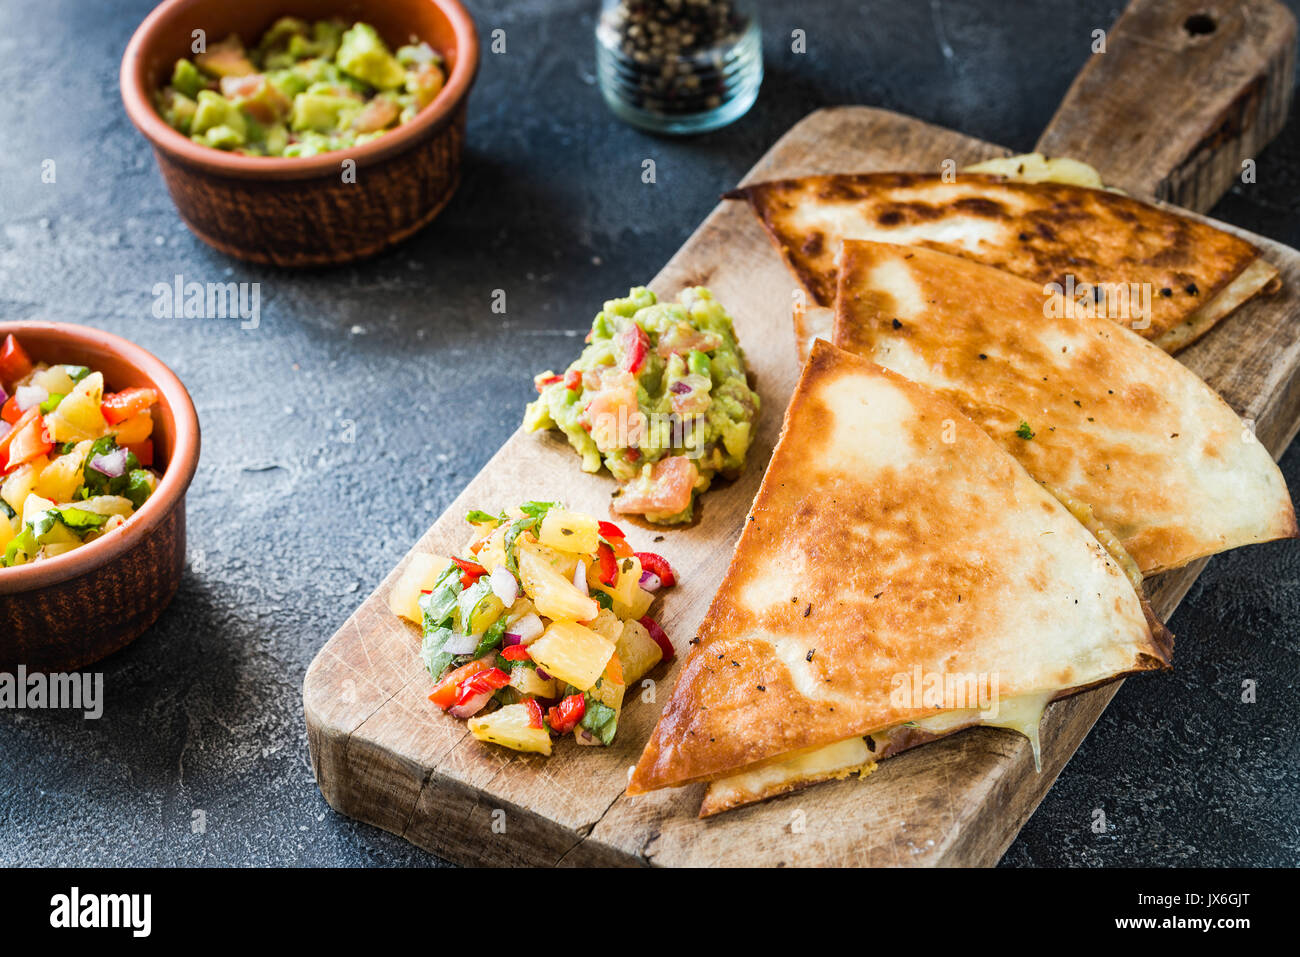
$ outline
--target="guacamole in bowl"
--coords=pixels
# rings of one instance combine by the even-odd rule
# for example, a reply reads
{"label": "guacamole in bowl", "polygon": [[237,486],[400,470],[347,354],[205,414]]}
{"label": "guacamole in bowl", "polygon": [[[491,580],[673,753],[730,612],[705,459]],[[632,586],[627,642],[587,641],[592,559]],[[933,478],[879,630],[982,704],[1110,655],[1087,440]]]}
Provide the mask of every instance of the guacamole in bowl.
{"label": "guacamole in bowl", "polygon": [[446,82],[442,57],[426,43],[404,45],[391,52],[372,25],[329,19],[310,23],[294,16],[278,19],[250,50],[236,33],[211,44],[191,59],[177,60],[168,83],[157,94],[154,102],[162,118],[173,128],[205,146],[257,156],[302,157],[358,146],[409,120],[433,100]]}
{"label": "guacamole in bowl", "polygon": [[561,375],[548,370],[534,379],[540,397],[529,405],[523,423],[529,431],[558,428],[581,456],[583,470],[597,473],[603,464],[622,486],[613,503],[614,512],[643,515],[648,521],[670,525],[692,520],[696,495],[708,489],[714,476],[734,477],[742,469],[760,406],[759,396],[749,387],[743,354],[735,335],[732,319],[706,287],[684,289],[676,302],[661,302],[651,290],[637,286],[625,298],[609,300],[594,320],[583,353]]}

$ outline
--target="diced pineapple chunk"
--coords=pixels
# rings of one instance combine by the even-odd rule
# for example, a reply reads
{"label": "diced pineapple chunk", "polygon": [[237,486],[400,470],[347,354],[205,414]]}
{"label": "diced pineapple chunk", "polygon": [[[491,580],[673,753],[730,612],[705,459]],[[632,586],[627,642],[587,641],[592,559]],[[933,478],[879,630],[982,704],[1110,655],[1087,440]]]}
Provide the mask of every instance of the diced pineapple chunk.
{"label": "diced pineapple chunk", "polygon": [[523,664],[517,664],[510,670],[510,685],[524,695],[542,698],[553,698],[557,696],[559,691],[557,679],[553,678],[545,679],[539,676],[536,669]]}
{"label": "diced pineapple chunk", "polygon": [[0,550],[4,549],[8,543],[16,534],[12,521],[8,516],[0,515]]}
{"label": "diced pineapple chunk", "polygon": [[51,395],[58,394],[66,396],[75,388],[75,384],[62,364],[33,372],[29,384],[45,389]]}
{"label": "diced pineapple chunk", "polygon": [[551,755],[551,737],[545,728],[535,728],[530,725],[529,707],[521,703],[503,707],[485,716],[469,718],[468,728],[477,739],[501,745],[516,750]]}
{"label": "diced pineapple chunk", "polygon": [[108,495],[101,495],[92,497],[76,503],[77,508],[105,515],[126,517],[133,513],[134,507],[130,500],[122,496]]}
{"label": "diced pineapple chunk", "polygon": [[22,506],[21,514],[24,524],[33,522],[37,516],[53,507],[55,503],[46,498],[33,493],[27,496]]}
{"label": "diced pineapple chunk", "polygon": [[482,539],[476,536],[474,542],[481,540],[483,543],[475,555],[477,562],[490,572],[502,565],[506,564],[506,554],[504,544],[504,537],[507,530],[507,526],[501,526]]}
{"label": "diced pineapple chunk", "polygon": [[519,596],[506,612],[507,625],[511,625],[528,615],[536,613],[536,609],[532,601],[525,597]]}
{"label": "diced pineapple chunk", "polygon": [[640,561],[634,557],[626,557],[618,560],[618,576],[613,587],[598,585],[598,589],[611,596],[613,610],[620,619],[639,619],[646,614],[655,596],[641,588],[639,584],[642,573]]}
{"label": "diced pineapple chunk", "polygon": [[45,417],[45,426],[54,442],[78,441],[97,438],[107,427],[100,410],[102,400],[103,382],[102,373],[94,372],[82,379],[65,397],[56,409]]}
{"label": "diced pineapple chunk", "polygon": [[86,456],[91,446],[90,441],[82,441],[71,452],[57,457],[47,467],[42,470],[34,488],[37,493],[58,502],[69,502],[82,482],[82,473]]}
{"label": "diced pineapple chunk", "polygon": [[659,646],[650,635],[648,630],[637,620],[624,622],[622,633],[616,644],[616,653],[621,663],[625,682],[630,685],[638,681],[662,660],[663,654]]}
{"label": "diced pineapple chunk", "polygon": [[530,596],[539,614],[557,621],[588,621],[595,618],[599,611],[599,606],[595,600],[584,594],[567,578],[553,567],[540,546],[521,541],[518,550],[518,560],[520,575],[525,592]]}
{"label": "diced pineapple chunk", "polygon": [[626,604],[619,598],[613,598],[613,610],[621,618],[625,620],[638,620],[646,615],[654,599],[654,595],[638,587],[634,592],[631,602]]}
{"label": "diced pineapple chunk", "polygon": [[609,609],[602,608],[595,619],[586,623],[587,627],[611,641],[616,643],[622,633],[623,623],[613,611]]}
{"label": "diced pineapple chunk", "polygon": [[598,682],[591,690],[591,695],[602,703],[620,713],[626,689],[625,677],[617,651],[610,658],[603,673]]}
{"label": "diced pineapple chunk", "polygon": [[388,604],[391,612],[421,625],[423,618],[418,602],[423,591],[431,588],[450,562],[448,558],[428,553],[415,553],[411,558],[402,574],[389,592]]}
{"label": "diced pineapple chunk", "polygon": [[596,519],[583,514],[552,508],[546,513],[538,532],[538,539],[542,544],[561,551],[585,555],[590,555],[595,553],[599,544],[599,525]]}
{"label": "diced pineapple chunk", "polygon": [[0,496],[18,514],[23,514],[25,502],[35,486],[41,473],[48,464],[48,460],[43,456],[33,461],[21,466],[5,479],[0,489]]}
{"label": "diced pineapple chunk", "polygon": [[573,621],[554,621],[541,637],[528,648],[533,660],[549,674],[583,691],[589,689],[603,673],[615,649],[615,644],[588,628]]}

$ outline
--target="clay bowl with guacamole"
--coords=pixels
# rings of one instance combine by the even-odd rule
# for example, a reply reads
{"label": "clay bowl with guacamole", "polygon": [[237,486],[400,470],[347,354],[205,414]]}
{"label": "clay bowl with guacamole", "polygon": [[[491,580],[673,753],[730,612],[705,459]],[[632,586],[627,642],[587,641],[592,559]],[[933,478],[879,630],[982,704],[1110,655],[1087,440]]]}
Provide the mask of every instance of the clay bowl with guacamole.
{"label": "clay bowl with guacamole", "polygon": [[201,239],[231,257],[290,268],[340,264],[371,256],[401,241],[434,220],[459,186],[468,95],[478,67],[479,49],[473,22],[458,0],[295,0],[281,4],[232,0],[166,0],[145,19],[128,44],[120,71],[121,90],[128,116],[153,147],[162,177],[184,222]]}

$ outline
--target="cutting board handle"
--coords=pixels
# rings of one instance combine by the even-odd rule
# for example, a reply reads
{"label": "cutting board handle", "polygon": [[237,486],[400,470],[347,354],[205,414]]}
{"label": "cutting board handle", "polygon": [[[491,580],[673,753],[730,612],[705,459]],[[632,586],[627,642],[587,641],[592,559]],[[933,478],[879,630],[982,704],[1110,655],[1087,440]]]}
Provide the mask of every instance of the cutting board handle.
{"label": "cutting board handle", "polygon": [[1104,37],[1093,36],[1093,55],[1072,84],[1036,148],[1045,154],[1080,159],[1096,167],[1107,184],[1204,212],[1216,202],[1285,123],[1292,95],[1296,38],[1296,18],[1277,0],[1133,0]]}

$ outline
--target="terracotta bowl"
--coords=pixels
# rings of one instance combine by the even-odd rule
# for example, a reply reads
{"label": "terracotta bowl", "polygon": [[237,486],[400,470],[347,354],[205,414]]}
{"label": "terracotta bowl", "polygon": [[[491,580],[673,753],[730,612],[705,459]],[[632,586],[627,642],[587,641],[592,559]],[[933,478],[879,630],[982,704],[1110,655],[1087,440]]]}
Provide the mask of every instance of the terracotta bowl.
{"label": "terracotta bowl", "polygon": [[[446,204],[459,184],[467,99],[480,59],[473,22],[458,0],[166,0],[145,19],[128,44],[119,73],[122,95],[130,120],[152,144],[161,173],[182,219],[200,239],[229,255],[254,262],[294,267],[339,264],[369,256],[397,243],[428,224]],[[251,44],[278,18],[286,14],[314,20],[338,15],[349,22],[363,20],[374,26],[392,48],[415,37],[428,43],[446,59],[447,82],[434,101],[411,121],[362,146],[304,158],[251,157],[199,145],[169,126],[156,111],[153,98],[179,58],[191,55],[192,31],[202,29],[211,43],[234,32]],[[344,182],[343,160],[355,161],[355,182]]]}
{"label": "terracotta bowl", "polygon": [[107,390],[150,386],[160,393],[159,403],[153,408],[155,469],[162,469],[161,483],[139,511],[119,528],[62,556],[0,570],[0,671],[11,672],[22,664],[30,671],[67,671],[93,663],[130,643],[157,619],[177,591],[185,563],[185,494],[195,474],[201,437],[195,409],[185,387],[161,361],[138,346],[106,332],[72,324],[37,322],[0,322],[0,340],[12,332],[34,361],[86,365],[103,373]]}

